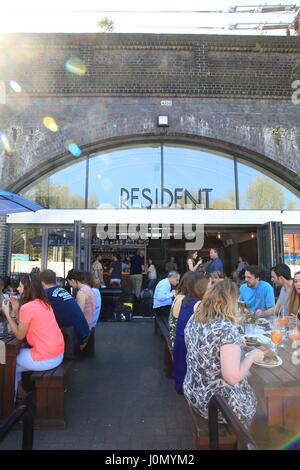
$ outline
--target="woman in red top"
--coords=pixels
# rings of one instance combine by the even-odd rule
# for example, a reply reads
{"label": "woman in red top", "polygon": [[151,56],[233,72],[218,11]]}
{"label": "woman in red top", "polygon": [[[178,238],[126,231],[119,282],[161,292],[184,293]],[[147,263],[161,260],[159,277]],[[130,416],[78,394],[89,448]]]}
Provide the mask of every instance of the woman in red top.
{"label": "woman in red top", "polygon": [[[16,368],[15,391],[17,391],[22,372],[28,370],[34,370],[38,371],[51,369],[58,366],[63,360],[64,348],[64,339],[60,329],[56,321],[52,308],[47,299],[40,281],[36,275],[26,275],[21,278],[18,289],[20,296],[20,302],[13,297],[3,302],[3,311],[15,336],[21,340],[26,339],[31,348],[22,348],[21,346],[16,362]],[[18,324],[10,315],[10,308],[9,303],[11,303],[13,311],[17,314]]]}

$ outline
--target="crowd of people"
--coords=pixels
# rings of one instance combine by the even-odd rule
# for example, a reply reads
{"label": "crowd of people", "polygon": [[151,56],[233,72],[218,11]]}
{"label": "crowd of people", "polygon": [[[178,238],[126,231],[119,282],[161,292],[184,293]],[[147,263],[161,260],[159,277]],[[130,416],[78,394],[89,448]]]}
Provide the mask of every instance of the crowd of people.
{"label": "crowd of people", "polygon": [[[243,302],[249,315],[257,311],[262,316],[278,315],[300,320],[300,271],[292,278],[290,268],[284,264],[275,265],[271,271],[271,281],[281,290],[276,303],[272,286],[260,278],[259,266],[248,265],[241,257],[233,281],[225,276],[217,248],[210,251],[210,262],[204,264],[196,251],[188,253],[185,273],[181,277],[174,258],[169,259],[165,266],[165,277],[157,283],[157,272],[151,259],[146,265],[142,249],[131,259],[130,274],[133,292],[138,297],[142,289],[143,275],[147,269],[148,276],[148,288],[153,290],[153,307],[155,315],[165,317],[169,323],[170,338],[173,350],[173,376],[177,394],[184,394],[189,404],[197,410],[204,419],[208,417],[208,401],[216,393],[223,396],[244,425],[249,427],[256,410],[256,400],[255,395],[247,380],[247,374],[253,362],[262,361],[267,351],[257,348],[242,358],[243,340],[238,327],[239,321],[238,301]],[[23,275],[20,280],[16,296],[7,278],[0,280],[0,299],[3,314],[6,318],[12,332],[20,340],[26,340],[17,357],[16,365],[15,396],[24,397],[20,381],[22,372],[28,370],[36,371],[52,369],[63,361],[65,349],[64,328],[73,326],[80,349],[84,349],[92,330],[97,324],[101,309],[101,296],[99,288],[104,285],[101,258],[97,257],[93,264],[91,274],[72,268],[65,279],[76,295],[72,296],[68,290],[57,283],[56,273],[50,270]],[[121,283],[122,266],[119,258],[115,255],[110,269],[112,282]],[[244,269],[244,283],[237,282],[238,276]]]}
{"label": "crowd of people", "polygon": [[[270,353],[267,348],[255,348],[243,358],[243,336],[239,328],[240,320],[239,302],[244,303],[246,315],[259,315],[263,317],[276,316],[287,316],[294,326],[300,319],[300,271],[292,278],[289,266],[280,263],[271,269],[271,279],[275,286],[281,289],[276,303],[273,288],[268,282],[261,279],[259,267],[246,263],[239,259],[240,272],[244,269],[244,283],[240,284],[234,280],[227,278],[221,269],[211,272],[207,265],[203,270],[202,260],[197,261],[196,253],[190,252],[187,259],[187,272],[181,277],[177,271],[170,271],[165,279],[159,282],[154,293],[154,309],[155,315],[168,317],[171,344],[173,349],[173,376],[177,393],[184,394],[189,404],[197,410],[203,418],[208,419],[208,402],[215,393],[223,396],[243,424],[248,428],[256,411],[256,397],[247,380],[247,374],[252,364],[263,360],[266,354]],[[219,257],[212,251],[212,262]],[[221,267],[218,262],[215,267]]]}
{"label": "crowd of people", "polygon": [[67,341],[64,328],[71,328],[74,333],[70,338],[75,341],[79,351],[85,348],[93,327],[98,323],[101,307],[101,297],[99,289],[95,288],[91,274],[75,269],[68,271],[66,279],[70,287],[76,289],[76,299],[72,296],[68,290],[58,284],[55,272],[51,270],[22,275],[17,289],[18,295],[13,295],[12,289],[6,297],[3,280],[0,284],[2,303],[2,312],[6,319],[13,334],[20,340],[25,340],[20,349],[16,361],[15,394],[15,400],[22,400],[26,392],[22,389],[21,374],[25,371],[37,371],[48,370],[60,365],[66,353]]}

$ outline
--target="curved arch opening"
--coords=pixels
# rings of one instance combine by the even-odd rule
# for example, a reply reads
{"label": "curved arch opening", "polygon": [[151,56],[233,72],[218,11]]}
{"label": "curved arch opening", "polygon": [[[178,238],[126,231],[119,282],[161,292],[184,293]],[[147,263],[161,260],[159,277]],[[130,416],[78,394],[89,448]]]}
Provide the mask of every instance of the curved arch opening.
{"label": "curved arch opening", "polygon": [[[298,185],[294,175],[279,164],[262,156],[230,144],[210,139],[199,139],[183,136],[152,136],[151,138],[137,137],[120,142],[113,141],[84,148],[83,156],[78,158],[65,155],[52,161],[52,169],[44,168],[43,176],[35,180],[31,174],[31,183],[25,177],[21,190],[21,194],[49,208],[115,208],[148,207],[190,203],[201,203],[208,209],[231,209],[300,210]],[[280,177],[283,173],[285,178]]]}

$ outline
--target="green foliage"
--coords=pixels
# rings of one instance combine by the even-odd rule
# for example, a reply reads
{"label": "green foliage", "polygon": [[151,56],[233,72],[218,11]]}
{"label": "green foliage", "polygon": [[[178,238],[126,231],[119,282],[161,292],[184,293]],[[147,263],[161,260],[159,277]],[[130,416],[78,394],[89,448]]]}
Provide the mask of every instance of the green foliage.
{"label": "green foliage", "polygon": [[114,32],[115,32],[115,25],[113,20],[106,16],[100,20],[97,25],[99,26],[101,32],[109,33]]}
{"label": "green foliage", "polygon": [[235,210],[236,208],[236,204],[235,191],[234,189],[230,189],[226,195],[222,198],[214,200],[211,206],[214,209],[220,210],[225,209],[230,210]]}
{"label": "green foliage", "polygon": [[[48,178],[36,184],[33,188],[22,195],[40,204],[45,207],[49,207],[53,209],[57,209],[62,208],[66,209],[69,208],[85,208],[85,198],[78,194],[70,194],[68,186],[59,185],[51,183]],[[97,196],[93,195],[91,201],[89,198],[88,205],[90,207],[97,207],[99,203]]]}
{"label": "green foliage", "polygon": [[283,191],[278,184],[262,176],[257,176],[249,185],[246,192],[246,209],[265,210],[277,210],[285,208],[285,197]]}

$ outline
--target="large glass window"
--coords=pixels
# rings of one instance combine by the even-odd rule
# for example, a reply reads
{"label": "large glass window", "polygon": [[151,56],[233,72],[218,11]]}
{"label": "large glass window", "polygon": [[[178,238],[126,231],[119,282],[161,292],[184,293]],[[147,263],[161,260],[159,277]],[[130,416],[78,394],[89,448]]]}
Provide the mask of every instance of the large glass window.
{"label": "large glass window", "polygon": [[11,273],[31,273],[33,268],[37,268],[41,269],[41,260],[42,238],[42,229],[38,228],[13,228],[12,235],[11,265]]}
{"label": "large glass window", "polygon": [[88,208],[121,208],[146,207],[154,203],[160,203],[159,199],[161,184],[161,149],[160,145],[146,147],[123,149],[107,153],[100,154],[89,159],[89,197]]}
{"label": "large glass window", "polygon": [[86,171],[86,160],[82,160],[82,161],[71,164],[50,175],[36,183],[30,188],[21,192],[21,195],[34,201],[48,208],[85,208],[85,193]]}
{"label": "large glass window", "polygon": [[[88,208],[101,209],[108,208],[161,207],[162,202],[165,207],[181,207],[187,204],[191,207],[201,203],[206,209],[236,209],[239,202],[238,209],[261,210],[300,210],[299,193],[281,180],[258,166],[240,159],[235,159],[229,156],[212,153],[202,149],[185,147],[178,145],[153,144],[142,147],[138,146],[127,148],[123,147],[109,152],[103,152],[71,163],[23,190],[20,194],[50,208]],[[236,181],[238,185],[238,198],[236,192]]]}
{"label": "large glass window", "polygon": [[239,201],[240,209],[267,210],[300,210],[300,201],[298,196],[282,184],[277,181],[266,172],[252,165],[238,161],[237,165],[239,188]]}
{"label": "large glass window", "polygon": [[203,204],[205,208],[220,209],[236,209],[235,190],[234,163],[232,158],[217,155],[200,150],[195,149],[171,146],[164,146],[164,188],[166,188],[171,192],[164,191],[164,198],[167,203],[171,201],[173,195],[173,204],[179,205],[184,204],[194,204],[194,200]]}
{"label": "large glass window", "polygon": [[56,274],[57,277],[65,278],[68,271],[73,268],[73,256],[74,236],[74,232],[71,228],[67,229],[51,228],[48,232],[48,249],[47,268],[53,270]]}

